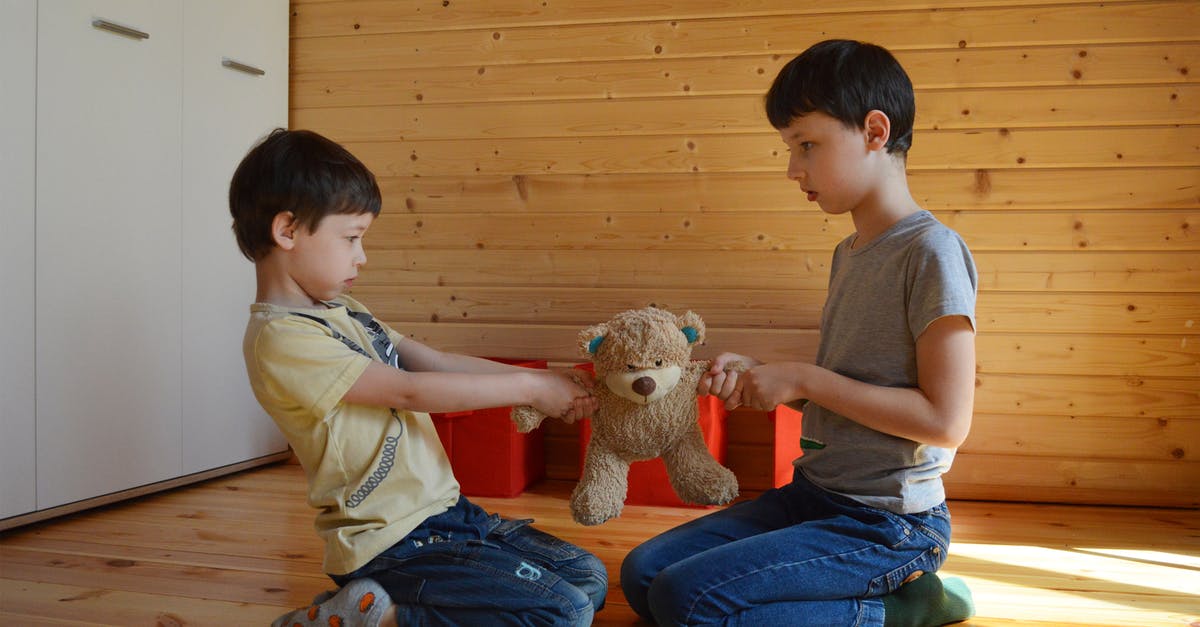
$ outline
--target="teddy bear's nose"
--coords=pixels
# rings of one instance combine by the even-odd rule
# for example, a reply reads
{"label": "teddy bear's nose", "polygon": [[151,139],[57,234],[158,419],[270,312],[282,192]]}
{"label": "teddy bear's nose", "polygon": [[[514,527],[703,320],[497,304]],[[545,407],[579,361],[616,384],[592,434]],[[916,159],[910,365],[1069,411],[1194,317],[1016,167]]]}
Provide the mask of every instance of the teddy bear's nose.
{"label": "teddy bear's nose", "polygon": [[644,396],[648,396],[654,392],[656,388],[656,384],[653,378],[647,376],[643,376],[635,380],[632,384],[633,391],[638,394]]}

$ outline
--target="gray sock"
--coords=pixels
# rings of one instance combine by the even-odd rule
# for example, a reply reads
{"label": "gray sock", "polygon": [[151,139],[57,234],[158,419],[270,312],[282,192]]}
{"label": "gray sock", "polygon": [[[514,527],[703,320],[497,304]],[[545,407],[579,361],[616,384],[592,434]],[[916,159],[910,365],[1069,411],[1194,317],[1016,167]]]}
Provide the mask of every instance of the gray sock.
{"label": "gray sock", "polygon": [[272,623],[272,627],[325,627],[331,624],[330,619],[336,616],[344,627],[373,627],[379,624],[385,614],[393,604],[389,596],[377,582],[368,578],[354,579],[331,596],[328,591],[317,595],[314,599],[314,604],[306,608],[302,608],[281,616]]}

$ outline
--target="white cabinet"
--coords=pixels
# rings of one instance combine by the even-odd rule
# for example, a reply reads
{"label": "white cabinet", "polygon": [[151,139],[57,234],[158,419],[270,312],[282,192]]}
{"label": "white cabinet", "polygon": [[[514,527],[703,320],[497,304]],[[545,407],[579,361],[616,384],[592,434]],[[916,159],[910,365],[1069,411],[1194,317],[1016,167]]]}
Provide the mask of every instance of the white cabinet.
{"label": "white cabinet", "polygon": [[[227,0],[43,0],[36,4],[36,25],[14,41],[4,31],[3,51],[36,35],[36,54],[4,55],[36,67],[36,101],[29,76],[9,90],[9,74],[20,75],[27,68],[5,66],[5,124],[17,124],[6,115],[10,100],[36,108],[36,138],[31,137],[26,157],[13,156],[29,173],[10,175],[18,184],[36,179],[35,197],[10,219],[7,199],[4,214],[4,288],[30,294],[28,309],[3,314],[36,341],[30,346],[3,346],[5,454],[11,447],[8,428],[36,424],[35,439],[18,434],[31,455],[22,485],[36,485],[36,502],[8,490],[10,462],[5,458],[2,518],[103,497],[286,452],[286,443],[251,396],[241,359],[241,336],[254,291],[253,266],[239,255],[232,235],[226,197],[229,179],[240,157],[261,135],[286,124],[287,0],[240,2]],[[19,415],[10,418],[8,394],[23,387],[33,390],[34,409],[28,399],[16,398]],[[222,66],[224,57],[262,68],[266,74],[249,74]],[[32,6],[28,1],[2,0],[5,14]],[[17,231],[30,236],[28,246],[8,246]]]}
{"label": "white cabinet", "polygon": [[34,361],[35,316],[34,261],[35,188],[34,183],[36,52],[36,0],[0,0],[0,142],[4,143],[0,151],[0,290],[5,302],[0,308],[0,402],[0,519],[30,510],[36,506],[35,468]]}
{"label": "white cabinet", "polygon": [[[183,373],[183,471],[188,473],[233,463],[286,447],[286,442],[255,400],[247,382],[240,340],[255,293],[254,266],[240,254],[230,227],[227,190],[236,165],[255,142],[273,128],[287,125],[288,11],[287,1],[194,0],[184,3],[183,114],[182,284]],[[212,338],[226,336],[229,329],[237,329],[236,341],[212,342]]]}
{"label": "white cabinet", "polygon": [[[40,1],[38,25],[36,277],[37,281],[37,478],[39,510],[179,475],[181,383],[180,313],[181,180],[180,153],[182,75],[179,62],[182,36],[182,4],[157,0]],[[144,39],[117,34],[91,25],[97,17],[150,34]]]}

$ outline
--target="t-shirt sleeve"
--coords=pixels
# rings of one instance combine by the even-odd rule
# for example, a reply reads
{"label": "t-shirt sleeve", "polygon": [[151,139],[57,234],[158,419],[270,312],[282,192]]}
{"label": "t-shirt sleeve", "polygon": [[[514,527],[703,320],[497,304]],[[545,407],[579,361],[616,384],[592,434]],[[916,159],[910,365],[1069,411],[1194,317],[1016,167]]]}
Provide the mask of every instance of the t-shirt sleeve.
{"label": "t-shirt sleeve", "polygon": [[909,268],[908,324],[913,338],[919,337],[933,321],[945,316],[960,315],[967,317],[972,327],[976,327],[975,308],[977,288],[977,277],[974,262],[967,246],[953,231],[946,229],[932,232],[923,241],[921,246],[916,247]]}
{"label": "t-shirt sleeve", "polygon": [[371,359],[352,350],[315,323],[287,318],[269,322],[258,336],[256,350],[257,362],[265,385],[275,393],[278,398],[288,399],[320,420],[331,411],[370,364]]}
{"label": "t-shirt sleeve", "polygon": [[385,331],[390,341],[395,345],[399,344],[400,340],[404,339],[405,335],[395,330],[386,324],[380,321],[381,326]]}

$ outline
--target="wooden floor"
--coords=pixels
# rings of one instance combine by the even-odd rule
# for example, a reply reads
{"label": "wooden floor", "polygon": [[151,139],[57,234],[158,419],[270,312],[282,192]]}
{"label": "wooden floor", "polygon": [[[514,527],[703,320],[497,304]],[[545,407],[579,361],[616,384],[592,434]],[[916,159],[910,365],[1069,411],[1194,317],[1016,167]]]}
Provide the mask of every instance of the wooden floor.
{"label": "wooden floor", "polygon": [[[303,605],[331,584],[320,572],[320,546],[312,529],[312,516],[303,503],[304,478],[298,465],[277,465],[9,531],[0,536],[0,625],[102,624],[107,625],[265,625],[286,610]],[[1200,511],[1182,510],[953,502],[954,543],[944,573],[964,577],[974,593],[979,616],[964,624],[977,626],[1048,625],[1200,625]],[[583,528],[570,521],[567,504],[570,483],[545,482],[517,499],[474,498],[488,510],[514,517],[535,517],[542,529],[592,550],[604,560],[613,579],[606,608],[596,616],[596,625],[630,625],[638,623],[621,595],[616,579],[621,557],[640,540],[700,514],[705,510],[628,506],[622,517],[597,528]]]}

